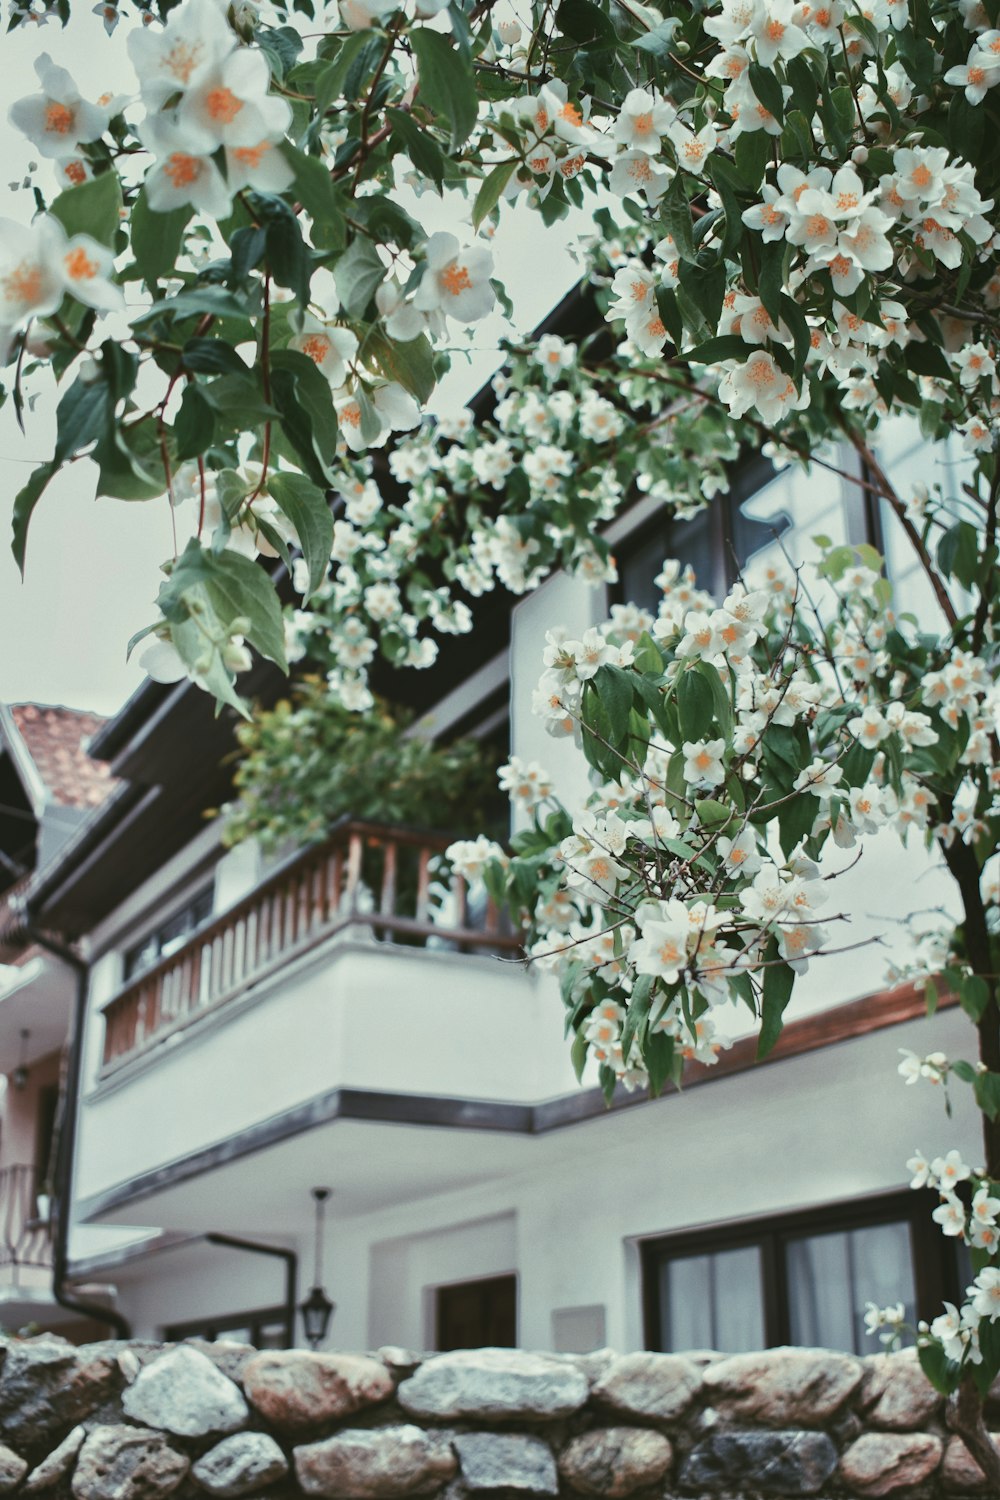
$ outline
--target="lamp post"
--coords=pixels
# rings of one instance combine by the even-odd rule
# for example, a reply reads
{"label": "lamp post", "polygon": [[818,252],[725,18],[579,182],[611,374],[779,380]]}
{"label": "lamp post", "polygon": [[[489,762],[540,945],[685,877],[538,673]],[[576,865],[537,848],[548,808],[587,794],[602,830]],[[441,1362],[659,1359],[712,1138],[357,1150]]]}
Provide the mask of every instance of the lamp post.
{"label": "lamp post", "polygon": [[17,1091],[22,1091],[26,1088],[29,1076],[29,1070],[27,1064],[27,1049],[30,1033],[30,1029],[22,1029],[20,1033],[21,1044],[18,1064],[11,1076],[12,1085]]}
{"label": "lamp post", "polygon": [[330,1301],[323,1286],[323,1252],[325,1204],[331,1193],[331,1189],[318,1187],[311,1190],[315,1205],[315,1230],[314,1283],[307,1298],[300,1306],[306,1338],[314,1350],[325,1339],[336,1304]]}

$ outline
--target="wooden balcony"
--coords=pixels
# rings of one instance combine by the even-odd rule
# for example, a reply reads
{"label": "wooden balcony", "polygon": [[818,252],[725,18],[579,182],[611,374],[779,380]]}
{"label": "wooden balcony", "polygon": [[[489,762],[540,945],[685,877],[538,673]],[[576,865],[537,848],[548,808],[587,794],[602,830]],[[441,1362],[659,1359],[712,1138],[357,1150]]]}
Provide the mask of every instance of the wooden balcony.
{"label": "wooden balcony", "polygon": [[453,836],[347,820],[335,827],[329,839],[302,852],[226,913],[195,932],[182,947],[133,980],[104,1010],[106,1026],[102,1076],[107,1076],[148,1047],[240,995],[340,931],[362,925],[377,940],[462,953],[517,953],[521,941],[505,927],[493,901],[474,913],[464,879],[452,875],[446,891],[432,873],[432,863],[453,840]]}

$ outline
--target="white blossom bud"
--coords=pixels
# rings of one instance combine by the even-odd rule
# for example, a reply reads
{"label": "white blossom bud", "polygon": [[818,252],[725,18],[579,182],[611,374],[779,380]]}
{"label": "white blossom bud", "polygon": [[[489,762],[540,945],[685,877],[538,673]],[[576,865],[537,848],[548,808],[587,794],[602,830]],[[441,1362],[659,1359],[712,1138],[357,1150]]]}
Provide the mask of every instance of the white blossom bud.
{"label": "white blossom bud", "polygon": [[522,28],[516,20],[506,20],[499,23],[497,29],[501,41],[504,45],[513,46],[522,38]]}
{"label": "white blossom bud", "polygon": [[859,145],[852,150],[851,159],[854,164],[859,166],[863,165],[867,162],[869,153],[866,145]]}

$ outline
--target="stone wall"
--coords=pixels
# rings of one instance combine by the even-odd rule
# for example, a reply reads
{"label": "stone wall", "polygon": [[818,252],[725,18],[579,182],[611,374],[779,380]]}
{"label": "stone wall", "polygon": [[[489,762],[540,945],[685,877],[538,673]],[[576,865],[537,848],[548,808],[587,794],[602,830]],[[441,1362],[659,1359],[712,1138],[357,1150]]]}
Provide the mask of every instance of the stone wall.
{"label": "stone wall", "polygon": [[927,1500],[986,1493],[980,1470],[944,1424],[943,1403],[925,1380],[912,1354],[858,1358],[819,1350],[785,1349],[736,1356],[651,1354],[560,1356],[491,1349],[422,1357],[387,1347],[374,1354],[261,1352],[236,1344],[109,1342],[76,1348],[52,1335],[0,1342],[0,1495],[103,1500],[264,1496],[277,1500],[402,1500],[413,1495],[458,1500],[596,1496],[664,1500],[681,1497],[889,1496]]}

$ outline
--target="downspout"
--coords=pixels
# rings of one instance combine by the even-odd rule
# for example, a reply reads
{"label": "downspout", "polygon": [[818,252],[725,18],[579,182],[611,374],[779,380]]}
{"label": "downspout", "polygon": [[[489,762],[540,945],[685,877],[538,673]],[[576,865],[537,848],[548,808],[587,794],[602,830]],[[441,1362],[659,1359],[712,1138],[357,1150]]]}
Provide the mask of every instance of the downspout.
{"label": "downspout", "polygon": [[284,1314],[286,1347],[290,1349],[294,1347],[297,1290],[298,1258],[296,1251],[266,1245],[221,1233],[212,1232],[205,1235],[206,1242],[216,1245],[283,1259],[285,1263],[285,1285]]}
{"label": "downspout", "polygon": [[76,952],[37,930],[29,919],[25,923],[24,932],[32,942],[75,971],[76,989],[73,1022],[69,1040],[66,1082],[57,1145],[53,1198],[54,1216],[53,1254],[53,1294],[59,1305],[80,1315],[109,1325],[120,1338],[127,1339],[131,1336],[130,1325],[120,1313],[103,1305],[84,1302],[71,1296],[65,1288],[68,1272],[68,1247],[83,1043],[88,993],[89,966]]}

